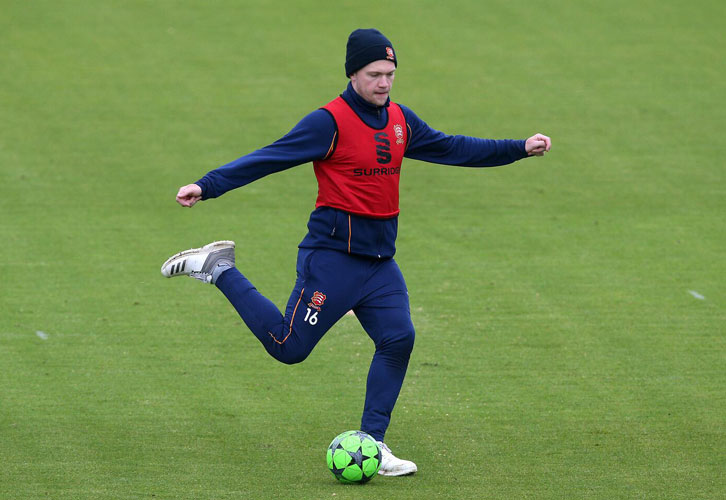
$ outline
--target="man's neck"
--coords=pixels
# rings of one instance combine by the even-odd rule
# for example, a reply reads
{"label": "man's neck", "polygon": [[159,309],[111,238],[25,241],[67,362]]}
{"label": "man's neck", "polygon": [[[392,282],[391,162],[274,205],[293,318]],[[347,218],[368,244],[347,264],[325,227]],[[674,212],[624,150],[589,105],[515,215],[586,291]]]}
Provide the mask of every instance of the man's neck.
{"label": "man's neck", "polygon": [[377,113],[381,108],[385,108],[389,106],[390,102],[390,96],[386,101],[386,102],[383,106],[379,106],[366,100],[357,93],[351,82],[350,81],[344,94],[349,94],[343,96],[344,98],[349,97],[351,102],[363,109],[370,110]]}
{"label": "man's neck", "polygon": [[377,106],[365,100],[356,92],[351,83],[348,86],[341,96],[350,106],[356,113],[368,126],[379,129],[384,127],[388,120],[388,108],[390,104],[390,97],[383,106]]}

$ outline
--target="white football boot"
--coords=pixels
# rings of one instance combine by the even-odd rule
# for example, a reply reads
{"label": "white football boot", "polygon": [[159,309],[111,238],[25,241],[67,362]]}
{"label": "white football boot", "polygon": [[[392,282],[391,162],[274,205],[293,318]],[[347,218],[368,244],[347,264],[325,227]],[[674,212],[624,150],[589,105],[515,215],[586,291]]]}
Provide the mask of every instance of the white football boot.
{"label": "white football boot", "polygon": [[202,247],[186,250],[178,253],[169,258],[161,267],[161,274],[168,278],[179,276],[189,276],[205,283],[212,283],[212,278],[213,272],[219,263],[230,267],[234,266],[235,260],[234,250],[235,246],[235,242],[226,240],[213,242]]}
{"label": "white football boot", "polygon": [[413,474],[417,471],[417,467],[414,462],[397,458],[391,451],[386,444],[381,441],[377,441],[381,451],[381,465],[378,474],[386,476],[400,476]]}

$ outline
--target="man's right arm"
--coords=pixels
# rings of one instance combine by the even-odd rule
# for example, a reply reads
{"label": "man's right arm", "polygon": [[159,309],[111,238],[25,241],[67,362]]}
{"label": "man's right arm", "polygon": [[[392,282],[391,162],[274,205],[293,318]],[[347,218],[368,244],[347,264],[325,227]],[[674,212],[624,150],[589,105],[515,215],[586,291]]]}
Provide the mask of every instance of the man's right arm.
{"label": "man's right arm", "polygon": [[[209,172],[194,184],[200,187],[199,199],[203,200],[220,196],[230,190],[246,185],[267,175],[315,160],[323,158],[329,150],[335,134],[335,123],[330,114],[319,108],[307,115],[286,135],[273,143]],[[178,194],[182,194],[182,189],[189,186],[183,186]]]}

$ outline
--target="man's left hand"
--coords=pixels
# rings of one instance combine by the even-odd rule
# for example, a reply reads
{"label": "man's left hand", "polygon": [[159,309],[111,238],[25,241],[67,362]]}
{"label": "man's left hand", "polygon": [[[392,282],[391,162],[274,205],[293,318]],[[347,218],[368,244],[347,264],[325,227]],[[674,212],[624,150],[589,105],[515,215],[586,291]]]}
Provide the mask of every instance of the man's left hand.
{"label": "man's left hand", "polygon": [[528,155],[543,156],[545,152],[549,152],[551,148],[551,141],[550,137],[538,133],[527,139],[525,143],[525,149]]}

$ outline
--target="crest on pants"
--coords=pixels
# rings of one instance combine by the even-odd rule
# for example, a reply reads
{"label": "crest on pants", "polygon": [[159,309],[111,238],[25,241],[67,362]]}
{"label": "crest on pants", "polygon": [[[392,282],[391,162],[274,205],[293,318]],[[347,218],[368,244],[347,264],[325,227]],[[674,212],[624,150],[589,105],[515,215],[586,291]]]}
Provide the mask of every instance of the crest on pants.
{"label": "crest on pants", "polygon": [[312,296],[310,303],[307,305],[320,312],[322,306],[327,298],[326,295],[319,291],[315,291]]}

